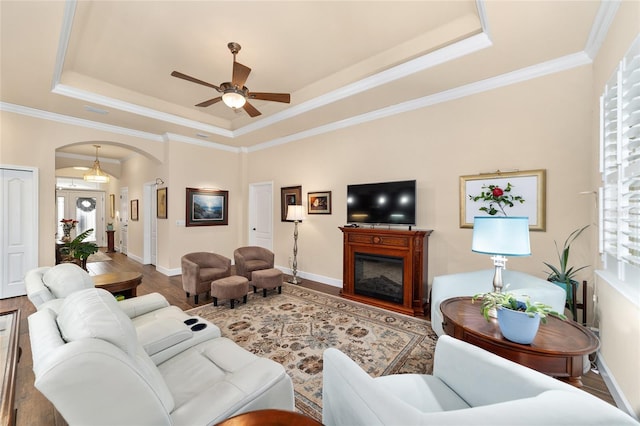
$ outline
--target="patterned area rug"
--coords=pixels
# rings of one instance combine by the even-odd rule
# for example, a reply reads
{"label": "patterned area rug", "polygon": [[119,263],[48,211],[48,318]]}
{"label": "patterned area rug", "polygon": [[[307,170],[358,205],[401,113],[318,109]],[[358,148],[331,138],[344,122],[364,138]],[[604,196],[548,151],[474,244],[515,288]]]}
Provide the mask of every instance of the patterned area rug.
{"label": "patterned area rug", "polygon": [[336,347],[348,355],[373,377],[398,373],[431,373],[436,336],[428,321],[399,314],[285,283],[280,294],[271,290],[264,299],[260,290],[257,294],[250,292],[247,304],[236,303],[235,309],[231,310],[227,301],[215,308],[212,304],[192,309],[188,313],[206,318],[221,328],[222,335],[231,339],[244,348],[260,356],[267,357],[282,364],[290,375],[294,384],[296,407],[299,411],[321,421],[322,399],[322,352],[329,347]]}

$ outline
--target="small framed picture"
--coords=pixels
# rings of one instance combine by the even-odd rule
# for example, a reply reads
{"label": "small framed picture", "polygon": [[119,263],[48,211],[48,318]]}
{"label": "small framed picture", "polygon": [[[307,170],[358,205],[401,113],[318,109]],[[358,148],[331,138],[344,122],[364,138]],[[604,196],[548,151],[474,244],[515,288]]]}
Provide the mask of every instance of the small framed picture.
{"label": "small framed picture", "polygon": [[167,201],[168,203],[167,194],[167,188],[157,188],[157,218],[162,219],[167,219]]}
{"label": "small framed picture", "polygon": [[325,191],[321,192],[309,192],[307,196],[308,200],[307,213],[310,214],[331,214],[331,191]]}
{"label": "small framed picture", "polygon": [[115,194],[110,194],[110,216],[112,219],[115,218]]}
{"label": "small framed picture", "polygon": [[302,205],[302,191],[301,186],[292,186],[288,187],[281,187],[281,221],[287,221],[286,216],[287,218],[288,205]]}
{"label": "small framed picture", "polygon": [[130,215],[132,221],[137,221],[139,220],[139,216],[138,201],[136,198],[135,200],[131,200],[130,205],[131,205],[130,209],[131,209]]}
{"label": "small framed picture", "polygon": [[228,191],[191,188],[186,188],[186,226],[205,226],[228,225]]}

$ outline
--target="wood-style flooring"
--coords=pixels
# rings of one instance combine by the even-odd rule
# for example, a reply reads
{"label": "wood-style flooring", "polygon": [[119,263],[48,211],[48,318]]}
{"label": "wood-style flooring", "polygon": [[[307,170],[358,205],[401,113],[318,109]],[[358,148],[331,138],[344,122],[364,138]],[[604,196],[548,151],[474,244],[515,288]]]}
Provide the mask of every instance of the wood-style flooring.
{"label": "wood-style flooring", "polygon": [[[28,330],[27,317],[36,310],[26,296],[0,300],[0,309],[20,309],[21,313],[19,344],[22,350],[22,355],[18,365],[16,395],[17,419],[17,426],[49,425],[62,426],[67,424],[54,408],[34,386],[34,376],[32,370],[32,358]],[[187,299],[182,288],[181,276],[168,277],[156,271],[155,267],[151,265],[143,265],[119,253],[108,253],[112,261],[89,263],[87,267],[92,275],[112,272],[129,271],[141,272],[143,276],[142,284],[137,289],[138,295],[156,292],[160,293],[172,304],[185,310],[212,302],[211,298],[200,294],[198,305],[193,303],[193,297]],[[584,390],[614,405],[616,405],[602,378],[597,373],[590,371],[587,375],[583,376]],[[300,285],[335,295],[339,294],[338,288],[307,280]]]}

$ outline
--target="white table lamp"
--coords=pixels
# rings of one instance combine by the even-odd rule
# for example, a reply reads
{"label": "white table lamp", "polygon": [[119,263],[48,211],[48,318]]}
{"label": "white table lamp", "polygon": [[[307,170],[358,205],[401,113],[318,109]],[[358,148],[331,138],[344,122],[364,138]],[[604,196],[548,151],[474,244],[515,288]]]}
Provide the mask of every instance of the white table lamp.
{"label": "white table lamp", "polygon": [[505,266],[507,260],[506,256],[527,256],[531,255],[529,233],[529,222],[528,217],[491,217],[475,217],[473,230],[472,251],[474,252],[493,255],[491,258],[494,262],[495,272],[493,282],[493,287],[495,292],[501,292],[503,287],[502,278],[502,270]]}

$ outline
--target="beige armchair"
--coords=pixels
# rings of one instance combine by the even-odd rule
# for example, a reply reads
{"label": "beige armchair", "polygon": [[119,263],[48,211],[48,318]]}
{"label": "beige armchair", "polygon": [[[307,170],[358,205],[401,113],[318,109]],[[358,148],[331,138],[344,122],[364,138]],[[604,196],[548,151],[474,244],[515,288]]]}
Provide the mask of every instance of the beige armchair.
{"label": "beige armchair", "polygon": [[274,267],[274,253],[265,248],[257,246],[248,246],[239,248],[234,251],[234,258],[236,269],[236,275],[244,276],[251,282],[251,273],[257,270],[270,269]]}
{"label": "beige armchair", "polygon": [[194,252],[182,256],[181,260],[183,289],[185,290],[187,298],[192,294],[194,295],[194,303],[198,304],[198,295],[202,293],[208,293],[211,289],[211,281],[230,276],[231,264],[231,260],[221,255],[209,252]]}

